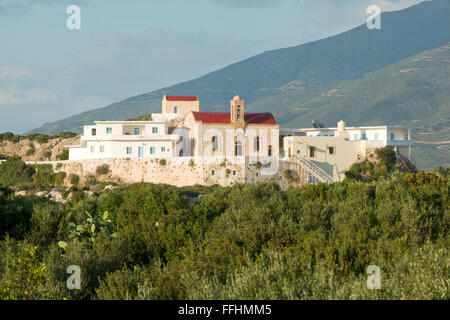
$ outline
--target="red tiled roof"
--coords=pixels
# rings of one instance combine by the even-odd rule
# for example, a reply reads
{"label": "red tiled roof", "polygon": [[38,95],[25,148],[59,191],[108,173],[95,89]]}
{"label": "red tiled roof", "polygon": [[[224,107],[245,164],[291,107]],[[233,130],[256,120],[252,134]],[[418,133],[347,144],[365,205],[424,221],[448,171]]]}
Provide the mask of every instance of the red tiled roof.
{"label": "red tiled roof", "polygon": [[166,100],[169,101],[198,101],[198,97],[196,96],[166,96]]}
{"label": "red tiled roof", "polygon": [[[195,121],[198,121],[204,123],[224,123],[226,124],[231,123],[230,113],[226,112],[192,112]],[[245,122],[248,124],[275,124],[275,119],[271,113],[245,113],[244,116]]]}

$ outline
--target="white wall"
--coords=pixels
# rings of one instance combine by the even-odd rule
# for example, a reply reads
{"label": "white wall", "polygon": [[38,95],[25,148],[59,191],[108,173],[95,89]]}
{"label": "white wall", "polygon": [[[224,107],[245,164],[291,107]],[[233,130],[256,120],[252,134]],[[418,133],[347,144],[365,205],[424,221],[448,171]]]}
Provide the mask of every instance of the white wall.
{"label": "white wall", "polygon": [[82,148],[72,147],[70,148],[69,149],[69,159],[72,160],[79,160],[86,159],[87,157],[87,148]]}
{"label": "white wall", "polygon": [[[143,158],[168,158],[172,157],[172,141],[87,141],[87,148],[69,148],[69,159],[72,160],[88,159],[107,158],[138,158],[138,153],[139,147],[143,147]],[[155,153],[150,155],[150,147],[155,147]],[[127,147],[131,147],[131,154],[127,154]],[[100,147],[103,146],[103,152],[100,152]],[[161,147],[164,147],[166,151],[162,151]],[[94,152],[91,152],[91,147],[93,147]]]}

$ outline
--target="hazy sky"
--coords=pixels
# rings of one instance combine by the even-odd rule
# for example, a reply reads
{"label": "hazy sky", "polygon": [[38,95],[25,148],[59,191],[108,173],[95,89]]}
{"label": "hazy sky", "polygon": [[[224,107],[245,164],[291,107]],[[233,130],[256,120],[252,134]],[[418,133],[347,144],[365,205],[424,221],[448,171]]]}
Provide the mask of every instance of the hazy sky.
{"label": "hazy sky", "polygon": [[[330,36],[352,28],[365,22],[367,18],[366,9],[371,4],[379,5],[383,11],[391,11],[405,8],[422,1],[415,0],[188,0],[0,0],[0,132],[10,131],[21,133],[39,126],[44,122],[53,121],[88,110],[104,106],[122,99],[195,78],[222,67],[265,51],[295,45]],[[71,3],[81,7],[81,30],[69,30],[66,26],[67,15],[66,10]]]}

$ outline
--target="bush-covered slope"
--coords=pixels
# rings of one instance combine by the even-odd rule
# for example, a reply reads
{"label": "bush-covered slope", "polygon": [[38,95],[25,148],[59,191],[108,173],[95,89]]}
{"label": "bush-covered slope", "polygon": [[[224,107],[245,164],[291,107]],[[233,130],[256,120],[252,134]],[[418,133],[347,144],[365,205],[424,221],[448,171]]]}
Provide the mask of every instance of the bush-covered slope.
{"label": "bush-covered slope", "polygon": [[[449,299],[449,187],[448,177],[420,173],[400,175],[370,183],[355,182],[313,185],[283,191],[275,184],[241,185],[230,187],[177,188],[163,185],[137,184],[108,191],[95,198],[77,197],[65,205],[53,203],[41,198],[26,198],[0,194],[0,299],[93,299],[399,299]],[[68,290],[66,267],[77,264],[82,270],[81,290]],[[368,265],[378,265],[381,269],[381,290],[369,290],[366,285]],[[192,200],[200,191],[203,197]]]}

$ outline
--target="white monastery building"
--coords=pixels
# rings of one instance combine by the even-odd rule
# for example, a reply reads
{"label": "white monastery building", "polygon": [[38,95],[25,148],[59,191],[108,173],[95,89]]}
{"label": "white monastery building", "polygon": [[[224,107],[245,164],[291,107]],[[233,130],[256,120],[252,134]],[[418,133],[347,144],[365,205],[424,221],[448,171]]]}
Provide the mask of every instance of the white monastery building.
{"label": "white monastery building", "polygon": [[334,128],[281,129],[270,112],[256,113],[245,113],[245,103],[240,96],[235,96],[230,102],[230,112],[202,112],[198,96],[163,96],[162,103],[162,112],[151,114],[151,120],[143,121],[95,121],[93,125],[85,125],[80,145],[76,146],[69,146],[69,160],[74,161],[90,159],[186,159],[191,159],[198,163],[206,162],[219,164],[228,161],[245,164],[295,163],[307,171],[309,183],[341,181],[345,173],[353,163],[373,154],[376,148],[392,146],[398,156],[410,159],[412,143],[409,129],[402,127],[375,126],[369,127],[347,127],[343,120]]}

